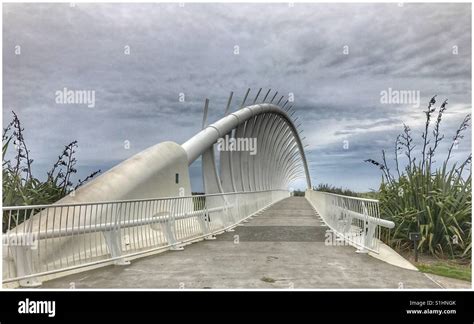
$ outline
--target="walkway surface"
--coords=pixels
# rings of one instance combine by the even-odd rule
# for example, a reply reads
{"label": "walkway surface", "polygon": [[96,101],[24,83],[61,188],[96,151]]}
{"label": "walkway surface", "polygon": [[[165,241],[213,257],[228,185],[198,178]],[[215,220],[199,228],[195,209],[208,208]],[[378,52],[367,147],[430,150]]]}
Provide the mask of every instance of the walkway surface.
{"label": "walkway surface", "polygon": [[255,217],[249,222],[235,228],[235,232],[228,232],[217,237],[215,241],[203,241],[186,246],[183,251],[170,251],[133,261],[130,266],[109,266],[45,282],[42,288],[69,288],[72,282],[76,288],[204,288],[218,289],[227,288],[257,288],[261,289],[274,288],[398,288],[441,288],[422,273],[397,267],[376,259],[366,254],[357,254],[352,246],[338,246],[325,244],[327,227],[323,224],[306,199],[301,197],[291,197],[277,203]]}

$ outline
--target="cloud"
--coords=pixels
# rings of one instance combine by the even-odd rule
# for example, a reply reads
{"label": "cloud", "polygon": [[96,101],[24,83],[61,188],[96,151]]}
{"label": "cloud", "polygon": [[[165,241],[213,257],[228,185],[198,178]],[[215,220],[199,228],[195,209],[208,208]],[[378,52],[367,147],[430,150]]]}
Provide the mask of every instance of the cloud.
{"label": "cloud", "polygon": [[[200,129],[204,99],[210,98],[209,120],[222,118],[229,92],[235,91],[232,109],[238,108],[247,87],[252,87],[251,98],[259,87],[272,88],[283,95],[294,94],[297,114],[302,121],[315,182],[324,181],[358,190],[378,187],[379,174],[360,161],[366,158],[379,156],[381,148],[389,150],[404,121],[417,132],[423,127],[423,107],[434,94],[450,100],[444,128],[451,133],[471,108],[471,4],[378,4],[300,4],[290,7],[286,4],[186,4],[183,8],[176,4],[75,4],[10,4],[4,4],[3,53],[3,115],[4,125],[10,120],[12,108],[18,113],[26,129],[25,134],[40,174],[67,142],[77,139],[80,145],[78,159],[83,175],[95,168],[105,169],[158,142],[171,139],[181,144]],[[96,90],[96,108],[78,105],[58,105],[54,103],[54,92],[65,88]],[[420,90],[422,106],[418,108],[407,105],[381,105],[380,92],[389,88]],[[470,151],[470,136],[466,136],[456,155],[460,159]],[[195,190],[201,190],[197,167],[192,167]],[[342,150],[342,140],[349,140],[350,150]],[[15,55],[15,47],[21,45],[21,55]],[[130,141],[130,149],[124,149],[124,140]],[[185,94],[185,102],[178,101],[180,93]],[[343,53],[344,45],[349,49],[348,56]],[[127,45],[131,55],[123,54]],[[234,54],[237,45],[240,54]]]}

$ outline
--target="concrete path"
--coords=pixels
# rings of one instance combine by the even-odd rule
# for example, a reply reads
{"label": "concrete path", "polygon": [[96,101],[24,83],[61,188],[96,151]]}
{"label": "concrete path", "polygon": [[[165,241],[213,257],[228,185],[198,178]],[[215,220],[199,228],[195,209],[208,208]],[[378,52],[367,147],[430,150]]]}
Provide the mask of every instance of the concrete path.
{"label": "concrete path", "polygon": [[186,246],[184,251],[170,251],[133,261],[129,266],[110,266],[57,279],[44,283],[43,288],[69,288],[72,281],[77,288],[208,288],[212,289],[225,288],[284,288],[342,288],[441,288],[422,273],[397,267],[376,259],[366,254],[356,254],[354,248],[349,246],[337,246],[325,244],[326,228],[305,198],[290,197],[274,205],[242,226],[238,226],[235,231],[219,235],[215,241],[203,241]]}

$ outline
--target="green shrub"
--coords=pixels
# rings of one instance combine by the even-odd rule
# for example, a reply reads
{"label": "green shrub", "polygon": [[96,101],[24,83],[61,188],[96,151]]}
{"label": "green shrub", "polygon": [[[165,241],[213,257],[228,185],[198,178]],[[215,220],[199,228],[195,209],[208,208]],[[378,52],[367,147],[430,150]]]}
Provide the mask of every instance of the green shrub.
{"label": "green shrub", "polygon": [[347,189],[340,188],[329,184],[318,184],[318,186],[313,188],[313,190],[325,192],[342,195],[356,197],[360,197],[360,194],[351,190]]}
{"label": "green shrub", "polygon": [[[470,259],[472,246],[471,203],[471,170],[467,168],[471,162],[471,155],[461,164],[455,163],[449,164],[453,148],[463,136],[463,132],[468,128],[471,116],[467,115],[457,130],[454,136],[442,166],[437,169],[433,169],[434,157],[440,142],[445,138],[440,132],[440,126],[448,101],[444,101],[440,107],[430,137],[429,133],[431,119],[436,110],[433,106],[436,102],[433,96],[425,113],[426,119],[425,128],[422,136],[423,142],[418,163],[414,151],[414,146],[410,128],[404,124],[404,132],[397,137],[395,144],[395,176],[390,170],[383,150],[381,163],[371,159],[365,161],[378,167],[382,173],[382,183],[380,187],[379,196],[382,217],[394,221],[397,227],[389,231],[384,229],[383,238],[389,245],[402,250],[411,247],[412,243],[408,238],[409,232],[420,232],[422,238],[418,244],[419,250],[440,257],[463,258]],[[407,158],[407,162],[402,170],[398,155],[403,150]]]}
{"label": "green shrub", "polygon": [[[47,173],[47,177],[44,182],[33,176],[32,171],[33,160],[30,156],[30,152],[27,147],[23,134],[24,130],[17,115],[13,112],[13,120],[7,127],[3,129],[2,139],[3,143],[2,150],[2,158],[3,194],[2,201],[4,206],[40,205],[53,203],[64,197],[100,172],[100,170],[92,173],[83,180],[79,180],[75,185],[70,178],[77,172],[75,167],[77,162],[75,156],[77,145],[77,140],[66,145],[62,153],[52,167]],[[12,159],[6,159],[7,152],[10,146],[14,146],[15,153]],[[8,214],[3,214],[3,230],[5,233],[7,221]],[[18,224],[11,224],[12,227]]]}

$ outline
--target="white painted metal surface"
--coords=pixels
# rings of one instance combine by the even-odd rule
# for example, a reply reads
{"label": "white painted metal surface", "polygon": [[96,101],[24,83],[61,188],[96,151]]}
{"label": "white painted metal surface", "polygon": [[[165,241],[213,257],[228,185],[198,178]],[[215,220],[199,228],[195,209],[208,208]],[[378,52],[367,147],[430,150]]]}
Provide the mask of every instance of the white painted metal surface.
{"label": "white painted metal surface", "polygon": [[[35,247],[11,244],[3,247],[3,274],[4,282],[19,280],[22,285],[31,286],[36,284],[35,277],[112,261],[118,264],[126,264],[128,257],[157,250],[180,249],[188,242],[208,238],[231,228],[253,213],[289,195],[287,187],[295,178],[306,177],[307,187],[311,189],[311,180],[303,146],[289,106],[287,100],[280,106],[284,96],[274,103],[277,91],[268,103],[255,104],[262,90],[258,91],[251,106],[244,107],[250,92],[249,88],[238,110],[229,114],[232,94],[229,98],[224,117],[212,124],[207,125],[208,99],[206,101],[202,126],[203,130],[181,145],[171,142],[167,142],[155,145],[126,160],[53,205],[42,206],[8,207],[3,209],[6,240],[33,238],[37,242]],[[255,139],[258,144],[258,152],[251,154],[241,151],[219,152],[220,165],[218,170],[214,148],[217,141],[227,135],[235,139]],[[191,190],[188,166],[202,156],[202,171],[205,196],[173,197],[182,194],[189,195]],[[262,100],[269,99],[270,89]]]}
{"label": "white painted metal surface", "polygon": [[305,196],[327,225],[341,240],[348,242],[358,248],[358,252],[364,253],[370,251],[378,253],[380,233],[380,227],[392,228],[396,225],[392,222],[380,218],[379,204],[378,200],[358,198],[311,190],[307,190]]}
{"label": "white painted metal surface", "polygon": [[[40,276],[112,261],[118,264],[127,264],[127,257],[134,256],[160,250],[180,250],[185,245],[198,240],[211,239],[215,235],[231,229],[250,216],[280,200],[290,195],[286,190],[265,191],[164,198],[68,204],[10,207],[3,207],[3,214],[6,219],[8,231],[3,234],[4,243],[10,243],[4,251],[3,282],[19,281],[22,286],[34,286],[41,283],[35,278]],[[21,242],[31,242],[32,244],[14,244]],[[31,222],[34,217],[42,221]]]}
{"label": "white painted metal surface", "polygon": [[[259,151],[254,158],[249,158],[248,152],[232,152],[230,157],[225,158],[226,163],[229,159],[235,164],[233,168],[228,164],[224,165],[232,175],[237,191],[250,191],[254,188],[264,190],[285,188],[296,176],[306,176],[307,188],[311,188],[311,181],[303,146],[296,128],[290,115],[283,109],[277,105],[269,103],[263,103],[245,107],[226,116],[214,123],[209,125],[182,145],[188,156],[188,163],[192,164],[196,159],[210,149],[221,138],[235,130],[235,138],[257,138],[259,144]],[[203,165],[203,173],[215,174],[212,165],[207,164],[208,168]],[[254,170],[257,165],[259,169],[259,175]],[[303,168],[303,173],[298,171]],[[225,186],[230,187],[231,183]]]}

